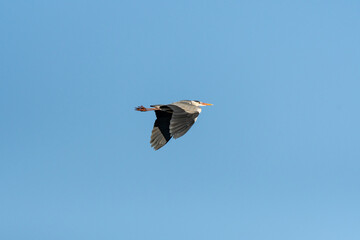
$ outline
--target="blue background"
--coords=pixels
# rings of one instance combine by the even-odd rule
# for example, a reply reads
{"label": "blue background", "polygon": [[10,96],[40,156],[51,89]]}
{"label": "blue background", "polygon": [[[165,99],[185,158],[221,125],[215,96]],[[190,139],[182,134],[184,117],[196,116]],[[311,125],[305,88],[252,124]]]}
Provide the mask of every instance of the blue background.
{"label": "blue background", "polygon": [[[157,239],[285,239],[360,239],[360,127],[360,95],[360,1],[84,1],[38,1],[0,1],[0,8],[0,239]],[[194,99],[215,104],[204,108],[196,124],[184,137],[171,141],[157,152],[150,148],[149,141],[155,113],[140,113],[133,110],[135,106],[176,102],[183,99]]]}

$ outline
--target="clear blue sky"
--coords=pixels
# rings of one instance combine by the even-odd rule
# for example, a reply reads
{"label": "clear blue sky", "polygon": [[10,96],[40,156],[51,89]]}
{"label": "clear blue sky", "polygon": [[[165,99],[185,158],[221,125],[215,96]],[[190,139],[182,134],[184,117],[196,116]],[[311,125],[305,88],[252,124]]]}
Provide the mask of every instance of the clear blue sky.
{"label": "clear blue sky", "polygon": [[[1,1],[0,9],[0,238],[8,240],[26,239],[47,240],[77,239],[181,240],[188,239],[307,240],[360,239],[360,17],[360,1],[107,1]],[[184,137],[171,141],[159,151],[152,150],[149,143],[151,131],[155,117],[153,113],[140,113],[133,110],[134,106],[173,102],[184,99],[194,99],[215,104],[205,108],[194,126]]]}

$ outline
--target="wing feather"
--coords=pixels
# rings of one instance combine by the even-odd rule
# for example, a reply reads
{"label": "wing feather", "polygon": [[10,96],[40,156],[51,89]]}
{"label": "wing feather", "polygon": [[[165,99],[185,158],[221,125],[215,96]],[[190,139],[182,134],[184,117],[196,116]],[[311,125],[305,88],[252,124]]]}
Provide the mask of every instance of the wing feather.
{"label": "wing feather", "polygon": [[172,114],[172,113],[164,111],[158,110],[156,110],[155,113],[157,118],[154,124],[153,128],[150,142],[152,147],[156,150],[157,150],[164,146],[171,138],[169,127]]}
{"label": "wing feather", "polygon": [[170,122],[170,126],[169,128],[171,136],[175,138],[176,139],[184,135],[192,126],[195,122],[199,114],[198,108],[189,104],[183,103],[174,103],[167,106],[173,110],[172,117]]}

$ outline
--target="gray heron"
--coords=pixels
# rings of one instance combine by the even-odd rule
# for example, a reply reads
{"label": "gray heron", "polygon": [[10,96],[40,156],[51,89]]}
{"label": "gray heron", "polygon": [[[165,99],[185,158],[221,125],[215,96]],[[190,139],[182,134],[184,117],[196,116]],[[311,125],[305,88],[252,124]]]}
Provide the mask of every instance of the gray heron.
{"label": "gray heron", "polygon": [[150,142],[151,146],[156,150],[157,150],[164,146],[172,137],[176,139],[184,135],[192,126],[196,121],[201,111],[201,107],[204,106],[213,105],[194,100],[182,100],[174,103],[163,105],[150,105],[151,108],[146,108],[143,106],[136,107],[134,110],[144,112],[151,111],[155,111],[156,118],[152,132]]}

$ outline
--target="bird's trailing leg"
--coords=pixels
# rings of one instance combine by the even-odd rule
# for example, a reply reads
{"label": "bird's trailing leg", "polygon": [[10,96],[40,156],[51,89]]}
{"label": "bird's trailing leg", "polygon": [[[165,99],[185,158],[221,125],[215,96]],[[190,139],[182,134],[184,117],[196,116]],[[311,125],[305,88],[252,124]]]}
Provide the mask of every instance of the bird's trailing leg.
{"label": "bird's trailing leg", "polygon": [[152,111],[159,110],[159,108],[154,107],[156,108],[145,108],[145,107],[141,105],[141,106],[136,107],[135,110],[138,111],[144,112],[148,111]]}

